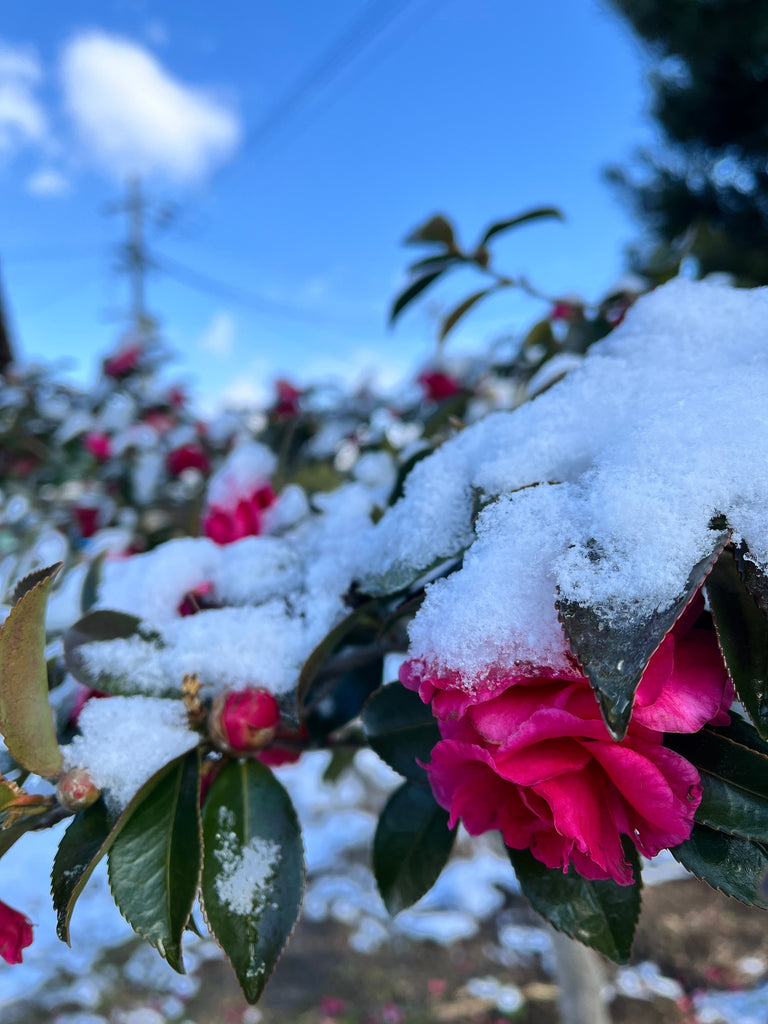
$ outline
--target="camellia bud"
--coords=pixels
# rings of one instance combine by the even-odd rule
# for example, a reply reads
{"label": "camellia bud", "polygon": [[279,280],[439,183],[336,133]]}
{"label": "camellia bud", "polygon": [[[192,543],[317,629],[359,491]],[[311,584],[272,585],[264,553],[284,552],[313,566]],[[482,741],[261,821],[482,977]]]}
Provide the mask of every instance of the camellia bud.
{"label": "camellia bud", "polygon": [[208,719],[208,728],[212,741],[222,750],[240,756],[256,753],[272,742],[278,730],[280,715],[279,706],[274,696],[264,689],[249,688],[220,695],[214,699]]}
{"label": "camellia bud", "polygon": [[83,810],[92,805],[98,798],[100,794],[99,788],[95,786],[87,770],[83,768],[74,768],[67,771],[61,778],[56,788],[56,796],[59,802],[69,810],[76,812]]}

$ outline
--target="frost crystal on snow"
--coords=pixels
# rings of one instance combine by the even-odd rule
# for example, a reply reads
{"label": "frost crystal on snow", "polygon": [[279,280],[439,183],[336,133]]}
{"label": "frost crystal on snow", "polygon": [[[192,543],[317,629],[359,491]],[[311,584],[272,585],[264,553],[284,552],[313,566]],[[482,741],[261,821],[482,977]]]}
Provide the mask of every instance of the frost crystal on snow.
{"label": "frost crystal on snow", "polygon": [[213,852],[220,869],[215,881],[216,895],[234,913],[241,916],[262,913],[267,907],[270,897],[270,884],[274,879],[281,859],[279,843],[254,837],[246,846],[242,846],[234,829],[234,815],[226,808],[220,808],[218,813],[219,845]]}

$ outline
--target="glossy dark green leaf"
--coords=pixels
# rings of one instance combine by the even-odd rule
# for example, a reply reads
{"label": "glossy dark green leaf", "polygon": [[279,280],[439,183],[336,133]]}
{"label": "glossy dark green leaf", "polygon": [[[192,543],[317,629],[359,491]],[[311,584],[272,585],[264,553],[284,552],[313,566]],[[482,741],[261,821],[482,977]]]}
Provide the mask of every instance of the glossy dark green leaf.
{"label": "glossy dark green leaf", "polygon": [[416,902],[434,885],[447,861],[454,842],[456,830],[448,828],[448,813],[437,804],[428,786],[407,781],[392,794],[382,812],[375,833],[373,849],[373,870],[379,891],[389,913],[394,915]]}
{"label": "glossy dark green leaf", "polygon": [[552,207],[539,207],[514,217],[493,223],[485,231],[477,247],[481,248],[485,246],[491,238],[503,231],[513,228],[537,219],[554,218],[563,221],[564,217],[559,209]]}
{"label": "glossy dark green leaf", "polygon": [[438,341],[442,342],[463,316],[467,313],[481,300],[485,297],[499,290],[498,286],[494,286],[482,289],[470,295],[465,299],[446,316],[442,321],[438,335]]}
{"label": "glossy dark green leaf", "polygon": [[14,595],[16,602],[0,630],[0,733],[11,756],[26,769],[44,777],[51,777],[60,774],[62,762],[49,701],[48,674],[45,652],[46,636],[45,619],[48,596],[55,577],[63,564],[58,564],[32,573],[18,584]]}
{"label": "glossy dark green leaf", "polygon": [[732,548],[729,546],[720,556],[707,579],[705,586],[721,650],[738,695],[757,729],[763,737],[768,738],[768,618],[758,607],[742,580]]}
{"label": "glossy dark green leaf", "polygon": [[174,969],[182,973],[181,940],[197,894],[202,860],[201,829],[199,805],[199,753],[195,750],[175,763],[136,809],[113,843],[108,856],[109,884],[118,909],[134,930],[156,948]]}
{"label": "glossy dark green leaf", "polygon": [[393,683],[382,688],[370,698],[362,713],[362,722],[371,746],[381,759],[400,774],[411,780],[425,782],[425,771],[417,762],[428,763],[433,746],[441,739],[439,729],[429,706],[424,704],[417,694],[407,689],[399,683]]}
{"label": "glossy dark green leaf", "polygon": [[301,833],[294,809],[286,792],[268,768],[255,760],[226,764],[211,786],[203,809],[203,845],[202,902],[205,918],[214,937],[232,964],[247,1000],[252,1003],[257,1001],[295,925],[304,889],[304,866]]}
{"label": "glossy dark green leaf", "polygon": [[299,718],[301,718],[308,693],[324,661],[342,642],[346,636],[376,609],[376,602],[372,600],[366,602],[355,609],[331,630],[316,647],[305,662],[299,675],[296,693],[296,704]]}
{"label": "glossy dark green leaf", "polygon": [[742,543],[735,551],[736,560],[748,591],[764,614],[768,616],[768,576],[750,554],[747,544]]}
{"label": "glossy dark green leaf", "polygon": [[595,949],[617,963],[624,963],[628,960],[640,909],[642,884],[638,857],[635,849],[626,841],[625,854],[633,866],[636,883],[624,887],[611,880],[590,881],[577,874],[572,867],[566,875],[561,869],[550,869],[533,857],[528,850],[507,850],[522,891],[534,909],[556,928],[585,945]]}
{"label": "glossy dark green leaf", "polygon": [[389,319],[390,324],[393,323],[398,316],[410,303],[414,299],[442,275],[445,269],[442,269],[425,274],[414,281],[403,290],[396,299],[391,309]]}
{"label": "glossy dark green leaf", "polygon": [[455,233],[451,223],[443,214],[435,214],[425,222],[413,230],[404,240],[404,244],[410,245],[428,243],[440,244],[450,249],[456,248]]}
{"label": "glossy dark green leaf", "polygon": [[176,762],[171,762],[156,773],[142,786],[122,812],[116,819],[108,813],[103,799],[99,799],[95,804],[75,816],[63,836],[54,859],[51,880],[51,889],[54,908],[57,914],[57,935],[69,945],[69,924],[76,901],[100,860],[106,855],[132,815]]}
{"label": "glossy dark green leaf", "polygon": [[[692,763],[700,773],[703,795],[695,816],[698,822],[746,839],[768,841],[768,756],[758,749],[753,749],[731,738],[728,729],[713,730],[706,728],[692,735],[666,734],[665,743]],[[741,736],[745,733],[746,723],[741,723]]]}
{"label": "glossy dark green leaf", "polygon": [[[83,655],[83,647],[91,643],[118,639],[139,638],[146,644],[148,652],[162,645],[161,636],[144,625],[136,616],[109,610],[95,610],[86,614],[67,630],[63,637],[64,657],[67,668],[78,681],[96,690],[113,695],[130,695],[145,693],[140,681],[117,670],[110,672],[101,671],[97,673],[90,670]],[[156,695],[175,696],[175,691],[169,690],[165,695],[161,692]]]}
{"label": "glossy dark green leaf", "polygon": [[636,690],[648,662],[701,585],[728,541],[728,534],[719,534],[713,541],[712,552],[693,567],[683,591],[669,607],[649,613],[640,608],[633,616],[628,614],[618,618],[609,612],[562,597],[558,603],[559,615],[573,652],[596,692],[605,724],[615,740],[623,740],[628,726]]}
{"label": "glossy dark green leaf", "polygon": [[700,824],[695,824],[690,838],[671,850],[674,857],[689,871],[715,889],[746,904],[768,909],[768,848],[761,843],[753,842],[712,829]]}

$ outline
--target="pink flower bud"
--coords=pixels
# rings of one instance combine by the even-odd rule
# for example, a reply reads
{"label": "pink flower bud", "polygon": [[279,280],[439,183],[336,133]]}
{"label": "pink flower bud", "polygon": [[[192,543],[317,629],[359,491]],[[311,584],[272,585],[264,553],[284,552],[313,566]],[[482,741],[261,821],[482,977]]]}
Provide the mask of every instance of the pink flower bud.
{"label": "pink flower bud", "polygon": [[60,780],[56,789],[56,796],[60,803],[69,810],[76,812],[83,810],[92,805],[99,797],[100,791],[94,784],[87,770],[82,768],[74,768],[67,771]]}
{"label": "pink flower bud", "polygon": [[240,691],[221,694],[214,699],[208,721],[209,734],[216,745],[227,752],[240,756],[256,753],[272,742],[277,733],[280,717],[279,707],[275,697],[264,689],[248,688]]}
{"label": "pink flower bud", "polygon": [[88,432],[83,439],[84,448],[98,461],[102,462],[108,460],[112,454],[112,442],[110,436],[104,433],[94,432]]}

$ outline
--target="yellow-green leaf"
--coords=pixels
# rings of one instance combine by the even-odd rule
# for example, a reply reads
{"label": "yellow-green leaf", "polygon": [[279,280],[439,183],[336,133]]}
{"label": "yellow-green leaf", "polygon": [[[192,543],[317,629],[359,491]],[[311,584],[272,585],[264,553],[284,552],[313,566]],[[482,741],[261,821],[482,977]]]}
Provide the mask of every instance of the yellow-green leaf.
{"label": "yellow-green leaf", "polygon": [[48,595],[54,578],[62,566],[58,564],[34,573],[35,581],[31,588],[23,589],[24,580],[17,590],[21,595],[0,631],[0,732],[12,757],[25,768],[41,776],[56,776],[61,772],[62,762],[49,703],[45,646],[45,617]]}

